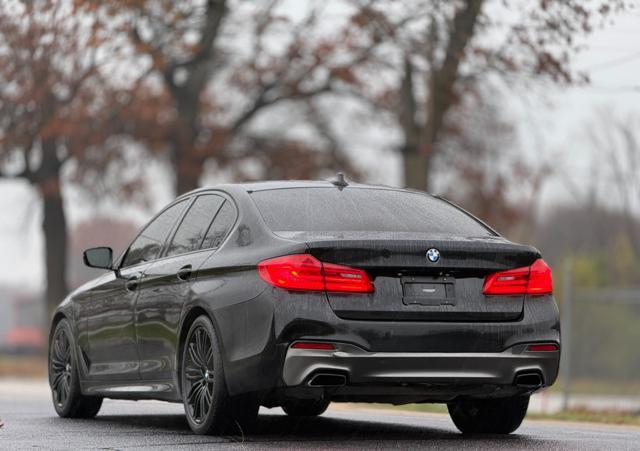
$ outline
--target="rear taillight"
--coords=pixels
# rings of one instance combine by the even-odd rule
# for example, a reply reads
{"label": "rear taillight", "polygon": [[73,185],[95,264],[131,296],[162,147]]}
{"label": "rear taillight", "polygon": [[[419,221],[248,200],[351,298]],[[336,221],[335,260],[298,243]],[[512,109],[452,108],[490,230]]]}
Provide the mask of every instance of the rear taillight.
{"label": "rear taillight", "polygon": [[546,263],[541,259],[537,259],[531,266],[504,271],[492,274],[486,277],[483,288],[483,294],[488,295],[518,295],[523,294],[538,295],[551,294],[553,291],[553,286],[551,270]]}
{"label": "rear taillight", "polygon": [[374,291],[373,285],[368,275],[364,270],[328,263],[324,263],[309,254],[292,254],[263,261],[258,264],[258,270],[260,277],[271,285],[293,291],[320,291],[370,293]]}
{"label": "rear taillight", "polygon": [[325,350],[330,351],[335,350],[335,346],[331,343],[319,342],[299,342],[292,343],[291,348],[295,349],[316,350]]}
{"label": "rear taillight", "polygon": [[369,293],[374,291],[374,286],[367,273],[363,270],[335,264],[326,263],[322,263],[326,290],[330,292],[356,292]]}

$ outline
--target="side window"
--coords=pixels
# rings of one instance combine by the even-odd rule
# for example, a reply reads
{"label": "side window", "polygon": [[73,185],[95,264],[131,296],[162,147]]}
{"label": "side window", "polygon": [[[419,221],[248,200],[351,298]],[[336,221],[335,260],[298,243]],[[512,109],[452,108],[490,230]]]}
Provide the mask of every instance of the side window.
{"label": "side window", "polygon": [[225,201],[215,217],[208,231],[202,244],[202,249],[211,248],[215,248],[219,247],[236,220],[236,212],[235,208],[231,202]]}
{"label": "side window", "polygon": [[223,197],[216,195],[202,195],[197,198],[184,217],[173,238],[167,252],[167,256],[176,255],[193,251],[198,250],[213,219],[224,201]]}
{"label": "side window", "polygon": [[122,265],[124,267],[130,266],[157,258],[160,253],[165,240],[174,224],[179,217],[186,204],[184,200],[170,207],[146,226],[142,233],[137,237],[128,250]]}

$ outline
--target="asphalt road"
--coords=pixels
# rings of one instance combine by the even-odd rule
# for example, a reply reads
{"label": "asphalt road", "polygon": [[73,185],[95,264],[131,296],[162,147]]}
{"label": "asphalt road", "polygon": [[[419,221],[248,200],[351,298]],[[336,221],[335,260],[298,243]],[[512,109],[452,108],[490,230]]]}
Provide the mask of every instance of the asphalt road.
{"label": "asphalt road", "polygon": [[70,420],[57,418],[43,384],[33,385],[9,384],[0,380],[0,416],[6,425],[0,430],[0,449],[172,449],[180,446],[185,448],[266,449],[414,449],[418,448],[493,449],[535,449],[539,450],[572,449],[640,449],[640,428],[559,422],[526,421],[516,434],[508,436],[461,436],[446,415],[410,413],[357,408],[334,405],[322,417],[304,420],[290,419],[279,409],[261,410],[257,432],[244,436],[239,433],[233,436],[217,437],[196,436],[191,433],[184,417],[181,405],[150,401],[105,401],[102,410],[95,420]]}

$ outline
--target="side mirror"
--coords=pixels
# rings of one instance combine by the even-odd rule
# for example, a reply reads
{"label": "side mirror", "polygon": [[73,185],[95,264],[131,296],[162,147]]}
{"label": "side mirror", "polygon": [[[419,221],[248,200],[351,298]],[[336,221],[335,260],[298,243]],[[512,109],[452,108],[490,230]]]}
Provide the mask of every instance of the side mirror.
{"label": "side mirror", "polygon": [[113,250],[109,247],[96,247],[84,251],[83,256],[84,263],[89,267],[104,269],[112,269],[113,263]]}

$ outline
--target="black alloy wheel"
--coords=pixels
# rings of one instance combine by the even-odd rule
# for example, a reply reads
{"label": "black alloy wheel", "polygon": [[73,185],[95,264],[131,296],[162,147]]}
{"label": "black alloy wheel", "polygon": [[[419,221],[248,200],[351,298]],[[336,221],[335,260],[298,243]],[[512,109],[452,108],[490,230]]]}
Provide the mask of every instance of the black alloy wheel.
{"label": "black alloy wheel", "polygon": [[245,394],[241,396],[231,397],[226,388],[222,355],[216,333],[210,320],[207,316],[203,315],[195,319],[188,331],[182,353],[181,379],[184,405],[188,423],[192,430],[198,434],[243,434],[254,427],[258,412],[259,404],[255,396]]}
{"label": "black alloy wheel", "polygon": [[204,326],[201,325],[192,330],[188,341],[186,345],[187,349],[185,354],[184,375],[187,413],[195,424],[202,424],[210,410],[213,401],[214,393],[214,384],[215,372],[212,343],[208,332]]}
{"label": "black alloy wheel", "polygon": [[51,338],[49,353],[49,380],[54,408],[59,416],[73,418],[94,418],[100,409],[103,401],[102,397],[86,396],[82,394],[79,381],[77,362],[75,357],[73,335],[67,319],[63,319],[57,323]]}
{"label": "black alloy wheel", "polygon": [[50,369],[51,385],[53,401],[59,408],[63,408],[69,397],[71,386],[71,379],[73,369],[71,359],[71,344],[67,335],[65,328],[59,327],[56,331],[51,343]]}

